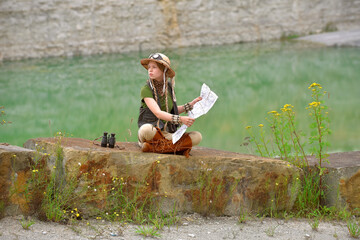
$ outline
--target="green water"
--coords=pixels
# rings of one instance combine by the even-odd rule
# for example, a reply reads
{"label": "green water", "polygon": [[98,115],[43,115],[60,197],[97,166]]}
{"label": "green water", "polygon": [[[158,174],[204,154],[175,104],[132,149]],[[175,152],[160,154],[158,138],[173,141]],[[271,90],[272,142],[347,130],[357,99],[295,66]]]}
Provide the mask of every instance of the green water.
{"label": "green water", "polygon": [[[293,42],[272,42],[270,43],[241,44],[211,47],[184,48],[163,52],[169,56],[176,73],[176,90],[178,103],[182,104],[198,96],[202,83],[206,83],[220,98],[208,114],[198,119],[190,129],[200,131],[203,135],[202,146],[245,153],[249,150],[239,146],[247,135],[245,128],[248,125],[256,126],[261,123],[265,124],[267,111],[278,110],[286,103],[294,105],[300,128],[307,132],[309,121],[305,108],[310,101],[310,92],[307,87],[313,82],[319,82],[329,94],[326,104],[330,107],[331,128],[333,133],[329,138],[331,145],[329,151],[343,151],[360,150],[360,107],[359,81],[360,71],[360,48],[328,48]],[[116,133],[117,141],[137,141],[137,120],[139,104],[139,92],[147,77],[146,72],[138,61],[142,58],[148,56],[151,52],[134,52],[126,54],[68,58],[58,58],[4,62],[0,66],[0,106],[5,106],[6,115],[5,119],[13,123],[0,126],[0,141],[21,146],[27,139],[39,137],[51,137],[58,131],[65,132],[75,137],[93,140],[105,131]]]}

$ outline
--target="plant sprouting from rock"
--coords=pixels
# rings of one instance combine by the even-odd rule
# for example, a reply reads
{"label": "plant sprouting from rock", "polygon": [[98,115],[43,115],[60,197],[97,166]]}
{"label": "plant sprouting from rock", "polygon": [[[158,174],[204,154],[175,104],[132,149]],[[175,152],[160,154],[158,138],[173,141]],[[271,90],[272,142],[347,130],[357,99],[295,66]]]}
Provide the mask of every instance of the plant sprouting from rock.
{"label": "plant sprouting from rock", "polygon": [[10,124],[11,122],[6,120],[5,118],[6,114],[4,109],[6,108],[4,106],[0,106],[0,123],[1,125]]}

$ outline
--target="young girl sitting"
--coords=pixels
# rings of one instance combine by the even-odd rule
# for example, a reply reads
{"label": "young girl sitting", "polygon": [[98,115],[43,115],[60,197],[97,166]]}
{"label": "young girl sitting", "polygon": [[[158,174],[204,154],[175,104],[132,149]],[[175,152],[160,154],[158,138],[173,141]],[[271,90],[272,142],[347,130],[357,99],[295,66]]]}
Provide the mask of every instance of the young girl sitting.
{"label": "young girl sitting", "polygon": [[[201,100],[201,97],[197,97],[193,101],[177,107],[175,92],[174,91],[175,83],[174,79],[175,73],[171,67],[169,58],[165,55],[160,53],[154,53],[147,58],[141,60],[141,64],[147,69],[149,78],[141,90],[141,104],[138,122],[138,136],[139,144],[143,152],[170,153],[179,153],[189,157],[189,153],[192,147],[199,144],[202,139],[201,133],[196,131],[185,133],[174,145],[172,142],[172,135],[182,123],[189,127],[194,123],[195,119],[187,116],[179,116],[180,113],[191,111],[195,103]],[[169,77],[172,81],[167,81]]]}

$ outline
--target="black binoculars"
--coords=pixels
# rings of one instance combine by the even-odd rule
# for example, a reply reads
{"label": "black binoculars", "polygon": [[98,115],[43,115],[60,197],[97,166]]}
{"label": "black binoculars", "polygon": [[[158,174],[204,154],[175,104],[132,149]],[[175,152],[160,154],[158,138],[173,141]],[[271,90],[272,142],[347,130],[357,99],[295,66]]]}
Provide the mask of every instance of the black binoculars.
{"label": "black binoculars", "polygon": [[114,148],[116,141],[115,137],[115,133],[111,133],[111,136],[106,136],[109,134],[106,132],[104,132],[101,143],[101,147],[106,147],[108,146],[110,148]]}

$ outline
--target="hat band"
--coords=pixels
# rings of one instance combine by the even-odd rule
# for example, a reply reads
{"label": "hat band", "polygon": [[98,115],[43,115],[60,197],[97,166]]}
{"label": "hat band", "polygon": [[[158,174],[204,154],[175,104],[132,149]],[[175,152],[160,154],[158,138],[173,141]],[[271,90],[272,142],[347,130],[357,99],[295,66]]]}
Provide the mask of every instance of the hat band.
{"label": "hat band", "polygon": [[149,59],[159,60],[163,61],[169,65],[170,67],[170,63],[164,59],[163,59],[161,55],[157,53],[153,54],[152,53],[149,57]]}

